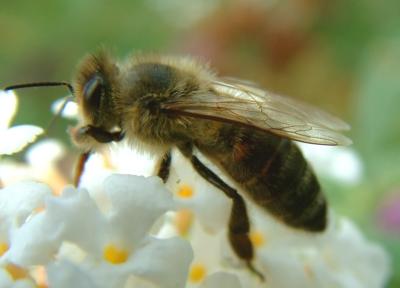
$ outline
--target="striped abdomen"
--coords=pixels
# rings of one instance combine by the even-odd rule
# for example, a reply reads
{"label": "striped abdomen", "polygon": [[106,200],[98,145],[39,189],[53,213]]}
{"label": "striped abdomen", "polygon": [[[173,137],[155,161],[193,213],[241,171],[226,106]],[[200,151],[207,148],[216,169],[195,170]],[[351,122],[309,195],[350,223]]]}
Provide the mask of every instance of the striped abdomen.
{"label": "striped abdomen", "polygon": [[327,204],[318,182],[311,168],[304,158],[300,150],[292,141],[269,134],[246,128],[238,128],[227,124],[221,131],[218,147],[199,147],[203,152],[216,162],[235,180],[240,184],[251,198],[259,205],[263,207],[287,224],[291,226],[311,231],[323,231],[326,225]]}

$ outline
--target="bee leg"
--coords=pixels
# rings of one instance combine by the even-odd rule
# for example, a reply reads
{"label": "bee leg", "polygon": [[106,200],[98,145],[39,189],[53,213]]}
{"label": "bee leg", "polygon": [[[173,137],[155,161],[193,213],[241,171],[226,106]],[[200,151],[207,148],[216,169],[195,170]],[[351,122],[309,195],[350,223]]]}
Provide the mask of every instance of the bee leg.
{"label": "bee leg", "polygon": [[88,135],[94,138],[97,142],[102,143],[109,143],[114,141],[117,142],[121,141],[124,137],[124,133],[122,132],[109,132],[100,127],[96,127],[91,125],[81,127],[77,132],[77,135]]}
{"label": "bee leg", "polygon": [[171,151],[169,150],[170,151],[166,152],[159,162],[158,165],[157,174],[163,181],[165,184],[167,181],[169,176],[171,163]]}
{"label": "bee leg", "polygon": [[76,166],[75,173],[73,181],[75,187],[78,187],[84,170],[85,165],[91,153],[90,150],[89,152],[81,153],[78,159]]}
{"label": "bee leg", "polygon": [[189,157],[194,168],[202,177],[225,193],[232,201],[232,208],[229,223],[229,239],[232,247],[237,256],[245,261],[248,268],[251,272],[255,274],[263,281],[265,280],[264,276],[252,265],[252,260],[254,256],[254,251],[253,246],[249,237],[250,223],[245,203],[242,197],[238,194],[236,190],[228,185],[198,159],[194,154]]}

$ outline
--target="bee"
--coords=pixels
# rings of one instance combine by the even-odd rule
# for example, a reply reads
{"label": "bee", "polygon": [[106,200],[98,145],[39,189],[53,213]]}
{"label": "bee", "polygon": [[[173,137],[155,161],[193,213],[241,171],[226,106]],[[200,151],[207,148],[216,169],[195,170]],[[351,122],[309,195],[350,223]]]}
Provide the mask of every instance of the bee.
{"label": "bee", "polygon": [[195,151],[199,151],[224,172],[248,197],[265,210],[289,226],[312,232],[323,232],[327,225],[327,202],[315,175],[294,141],[325,145],[347,145],[352,142],[339,132],[350,128],[347,124],[323,111],[292,99],[271,93],[250,82],[236,79],[219,77],[207,66],[190,58],[166,57],[151,55],[133,56],[122,62],[115,61],[108,53],[102,51],[84,58],[77,71],[73,85],[66,82],[49,82],[11,86],[7,89],[36,86],[65,85],[71,90],[79,107],[80,123],[70,131],[73,142],[83,151],[78,171],[78,181],[88,155],[108,143],[125,139],[132,144],[161,155],[158,167],[158,174],[165,183],[168,179],[171,162],[171,149],[176,148],[189,160],[197,173],[224,193],[232,202],[228,226],[228,239],[236,255],[243,260],[251,271],[264,278],[253,266],[254,250],[249,237],[250,223],[245,201],[237,189],[227,184],[197,157]]}

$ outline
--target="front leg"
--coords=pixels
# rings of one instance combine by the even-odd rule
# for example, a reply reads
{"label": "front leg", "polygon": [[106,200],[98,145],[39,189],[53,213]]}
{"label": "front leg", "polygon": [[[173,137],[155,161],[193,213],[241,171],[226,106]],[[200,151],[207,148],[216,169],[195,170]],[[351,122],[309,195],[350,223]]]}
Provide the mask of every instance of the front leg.
{"label": "front leg", "polygon": [[[96,127],[91,125],[81,127],[77,128],[71,128],[70,132],[73,139],[78,143],[83,143],[89,138],[93,138],[96,142],[101,143],[109,143],[114,141],[116,142],[121,141],[124,137],[124,133],[121,131],[113,132],[109,132],[100,127]],[[84,170],[85,165],[89,157],[92,152],[92,147],[88,148],[84,148],[87,150],[79,156],[75,171],[75,173],[73,181],[75,186],[78,187]]]}
{"label": "front leg", "polygon": [[159,162],[157,166],[158,166],[157,171],[157,176],[158,176],[162,179],[164,183],[166,183],[169,177],[171,162],[171,152],[169,149],[169,151],[165,153]]}
{"label": "front leg", "polygon": [[179,149],[185,156],[189,158],[195,170],[206,180],[224,192],[226,196],[232,200],[232,207],[229,220],[228,233],[229,240],[232,247],[237,256],[246,262],[246,264],[250,271],[257,275],[263,282],[265,278],[252,264],[252,261],[254,257],[254,249],[249,237],[250,223],[244,200],[238,192],[227,184],[205,165],[194,155],[189,147],[183,147]]}
{"label": "front leg", "polygon": [[114,141],[117,142],[121,141],[124,137],[124,133],[122,132],[109,132],[100,127],[96,127],[91,125],[81,127],[77,132],[77,135],[88,135],[94,138],[97,142],[102,143],[109,143]]}
{"label": "front leg", "polygon": [[80,182],[85,166],[86,163],[91,153],[92,152],[83,152],[85,153],[81,153],[78,159],[75,169],[75,173],[73,181],[75,187],[79,187]]}

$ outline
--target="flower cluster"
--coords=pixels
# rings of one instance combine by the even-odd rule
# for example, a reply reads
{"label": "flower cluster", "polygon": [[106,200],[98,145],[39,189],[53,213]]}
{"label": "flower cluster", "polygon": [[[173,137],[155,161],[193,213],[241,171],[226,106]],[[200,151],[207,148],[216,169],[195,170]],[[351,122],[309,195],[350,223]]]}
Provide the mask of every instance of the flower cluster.
{"label": "flower cluster", "polygon": [[[76,287],[94,288],[109,287],[171,288],[268,287],[384,287],[390,273],[390,266],[387,254],[381,247],[367,240],[352,222],[330,211],[328,228],[324,233],[312,234],[288,228],[246,198],[251,221],[250,237],[255,250],[254,266],[266,277],[264,282],[248,270],[231,249],[227,236],[227,226],[232,202],[220,191],[197,174],[186,159],[179,152],[174,151],[169,180],[165,185],[159,178],[150,175],[154,174],[155,159],[138,153],[123,145],[113,146],[102,154],[93,154],[88,160],[79,189],[67,185],[58,196],[59,183],[55,184],[62,176],[54,173],[55,165],[51,163],[66,151],[55,142],[41,142],[31,148],[27,155],[29,165],[25,164],[25,168],[35,167],[37,178],[51,185],[49,186],[35,181],[5,182],[5,187],[0,190],[0,287],[49,287],[53,288]],[[222,173],[202,156],[197,155],[222,177]],[[18,170],[16,166],[4,166],[0,164],[1,171]],[[37,171],[46,171],[43,177]],[[62,179],[62,186],[69,181]],[[223,179],[232,186],[229,179]]]}
{"label": "flower cluster", "polygon": [[[195,179],[186,168],[184,172],[172,171],[173,193],[169,192],[158,178],[118,174],[107,176],[98,190],[91,194],[85,189],[65,188],[61,196],[53,196],[48,186],[34,182],[23,182],[0,189],[1,224],[0,244],[1,260],[0,287],[33,287],[45,283],[51,287],[171,287],[292,287],[300,283],[304,287],[382,287],[388,276],[388,262],[386,254],[380,247],[365,240],[355,226],[345,219],[334,219],[326,233],[316,236],[292,230],[266,216],[256,207],[251,207],[253,223],[251,238],[257,252],[256,265],[266,275],[266,282],[262,282],[243,267],[230,249],[226,236],[226,220],[229,213],[230,204],[219,191],[200,179]],[[176,180],[180,173],[187,174],[186,182]],[[178,156],[174,164],[185,160]],[[37,267],[43,268],[39,277]],[[188,184],[196,180],[198,185]]]}
{"label": "flower cluster", "polygon": [[[161,239],[151,235],[150,231],[155,221],[167,211],[174,208],[174,203],[170,194],[163,186],[160,179],[153,177],[147,179],[137,176],[115,174],[107,178],[103,186],[103,199],[108,198],[102,209],[88,193],[85,189],[66,188],[61,196],[52,196],[48,187],[38,183],[28,182],[10,186],[1,190],[2,218],[8,220],[2,224],[1,245],[3,249],[1,260],[4,271],[10,271],[10,265],[30,276],[30,268],[40,265],[45,267],[50,287],[123,287],[128,280],[133,283],[140,281],[149,282],[149,287],[183,287],[186,280],[188,266],[192,258],[192,251],[188,242],[176,237]],[[8,282],[10,277],[3,277],[3,284]],[[23,282],[27,280],[34,277],[23,277]],[[19,282],[18,276],[14,281]]]}

